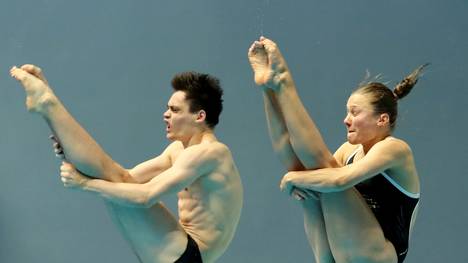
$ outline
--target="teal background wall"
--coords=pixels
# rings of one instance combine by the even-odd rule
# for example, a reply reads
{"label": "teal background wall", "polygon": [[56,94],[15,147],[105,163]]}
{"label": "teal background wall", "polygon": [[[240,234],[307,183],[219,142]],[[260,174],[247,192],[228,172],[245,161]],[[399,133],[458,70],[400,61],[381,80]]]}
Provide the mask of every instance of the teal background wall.
{"label": "teal background wall", "polygon": [[[279,1],[275,0],[201,1],[121,1],[24,0],[1,2],[0,10],[0,262],[28,263],[33,262],[138,262],[112,224],[100,199],[89,194],[64,189],[59,179],[59,161],[55,159],[48,138],[49,130],[42,119],[25,111],[23,89],[8,76],[10,66],[33,62],[42,67],[55,91],[72,113],[114,159],[128,168],[161,152],[167,144],[162,115],[171,92],[170,79],[176,72],[194,70],[210,73],[220,78],[225,91],[225,107],[217,132],[219,139],[230,146],[242,176],[245,189],[245,205],[237,233],[231,245],[219,262],[314,262],[302,226],[302,213],[299,205],[278,190],[279,180],[286,171],[272,151],[267,132],[260,91],[255,86],[246,55],[251,42],[263,34],[275,40],[283,52],[293,73],[300,95],[331,149],[336,149],[345,139],[344,119],[346,99],[363,77],[367,68],[373,74],[381,74],[392,86],[420,63],[432,63],[410,96],[401,102],[399,123],[395,135],[406,140],[413,149],[422,184],[421,208],[414,231],[407,262],[467,262],[466,243],[468,234],[467,189],[467,112],[468,2],[460,0],[368,1]],[[165,201],[174,209],[175,197]]]}

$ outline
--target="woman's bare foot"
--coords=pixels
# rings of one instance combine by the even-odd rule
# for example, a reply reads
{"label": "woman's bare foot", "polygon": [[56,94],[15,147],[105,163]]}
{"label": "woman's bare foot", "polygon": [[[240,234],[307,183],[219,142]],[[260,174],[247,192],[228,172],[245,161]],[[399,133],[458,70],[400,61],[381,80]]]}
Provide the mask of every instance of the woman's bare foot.
{"label": "woman's bare foot", "polygon": [[256,84],[260,86],[269,84],[268,83],[272,81],[273,73],[268,59],[268,55],[262,43],[256,40],[249,49],[248,55],[249,61],[254,72],[254,79]]}
{"label": "woman's bare foot", "polygon": [[52,105],[58,101],[55,95],[48,85],[47,81],[43,75],[40,68],[33,65],[24,65],[20,68],[13,66],[10,70],[10,75],[21,83],[25,89],[27,97],[26,98],[26,104],[28,111],[35,112],[42,114],[46,112],[48,106]]}
{"label": "woman's bare foot", "polygon": [[248,55],[249,61],[254,72],[255,83],[258,85],[276,89],[280,83],[286,81],[290,78],[286,64],[276,44],[267,38],[261,37],[259,40],[254,42],[249,49]]}

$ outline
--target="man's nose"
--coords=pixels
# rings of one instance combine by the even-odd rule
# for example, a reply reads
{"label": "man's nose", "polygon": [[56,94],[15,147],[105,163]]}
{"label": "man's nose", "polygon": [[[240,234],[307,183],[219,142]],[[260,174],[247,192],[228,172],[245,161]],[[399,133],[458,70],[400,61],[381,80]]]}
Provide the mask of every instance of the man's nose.
{"label": "man's nose", "polygon": [[163,117],[166,119],[170,117],[170,114],[169,110],[167,110],[163,113]]}

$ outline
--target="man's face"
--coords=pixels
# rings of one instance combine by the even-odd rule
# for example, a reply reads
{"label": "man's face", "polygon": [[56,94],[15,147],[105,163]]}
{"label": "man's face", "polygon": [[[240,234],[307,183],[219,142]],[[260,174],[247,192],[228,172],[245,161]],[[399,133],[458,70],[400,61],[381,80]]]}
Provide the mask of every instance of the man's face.
{"label": "man's face", "polygon": [[196,125],[197,113],[190,113],[190,107],[189,103],[185,98],[185,92],[181,91],[175,91],[171,97],[168,102],[167,109],[163,116],[166,123],[166,137],[170,140],[188,140],[192,136],[195,131]]}

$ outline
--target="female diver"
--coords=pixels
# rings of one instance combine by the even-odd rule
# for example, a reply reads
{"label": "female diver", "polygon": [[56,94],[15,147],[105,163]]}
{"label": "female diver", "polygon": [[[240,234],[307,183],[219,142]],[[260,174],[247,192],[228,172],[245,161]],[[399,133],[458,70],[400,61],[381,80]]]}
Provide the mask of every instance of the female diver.
{"label": "female diver", "polygon": [[347,140],[333,155],[326,146],[317,128],[305,109],[298,95],[290,72],[285,61],[276,44],[270,40],[262,37],[249,48],[248,56],[254,72],[255,83],[262,87],[268,127],[273,147],[289,171],[282,179],[280,188],[297,199],[302,200],[305,230],[317,262],[402,263],[408,251],[408,242],[418,206],[420,187],[412,153],[407,143],[392,136],[397,117],[397,101],[408,94],[417,81],[419,74],[425,65],[418,68],[395,87],[393,91],[381,83],[371,82],[360,85],[351,95],[347,102],[347,114],[344,121],[347,131]]}

